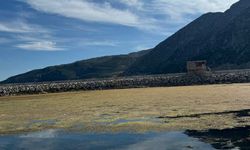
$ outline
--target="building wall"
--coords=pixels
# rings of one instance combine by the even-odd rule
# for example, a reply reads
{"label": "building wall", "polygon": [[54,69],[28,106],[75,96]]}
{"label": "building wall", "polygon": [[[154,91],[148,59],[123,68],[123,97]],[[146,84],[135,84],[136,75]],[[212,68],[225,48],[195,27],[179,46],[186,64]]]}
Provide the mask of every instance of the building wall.
{"label": "building wall", "polygon": [[202,73],[206,73],[208,70],[207,66],[207,62],[205,61],[191,61],[187,62],[187,69],[188,73],[198,73],[198,74]]}

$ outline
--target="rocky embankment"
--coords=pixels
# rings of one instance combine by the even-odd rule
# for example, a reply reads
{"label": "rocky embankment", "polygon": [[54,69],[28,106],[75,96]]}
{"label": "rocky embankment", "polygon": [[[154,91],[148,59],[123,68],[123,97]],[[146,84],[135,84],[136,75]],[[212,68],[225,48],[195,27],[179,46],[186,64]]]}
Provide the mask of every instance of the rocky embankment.
{"label": "rocky embankment", "polygon": [[36,94],[51,93],[72,91],[89,90],[93,90],[116,89],[132,88],[147,87],[152,87],[175,86],[197,85],[210,84],[217,84],[240,83],[245,83],[250,82],[250,70],[235,70],[233,71],[225,71],[215,72],[205,75],[192,75],[184,73],[182,74],[168,74],[164,75],[144,76],[140,76],[119,78],[115,78],[99,80],[89,80],[69,81],[59,82],[37,83],[13,84],[4,85],[0,85],[0,96],[24,95],[27,94]]}

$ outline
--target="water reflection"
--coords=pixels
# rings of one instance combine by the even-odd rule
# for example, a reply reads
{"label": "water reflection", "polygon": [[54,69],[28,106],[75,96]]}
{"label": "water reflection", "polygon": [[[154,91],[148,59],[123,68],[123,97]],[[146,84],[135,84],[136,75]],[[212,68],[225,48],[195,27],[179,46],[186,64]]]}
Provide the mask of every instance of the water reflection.
{"label": "water reflection", "polygon": [[38,150],[61,150],[65,149],[84,150],[103,150],[107,149],[118,150],[152,150],[156,149],[158,150],[191,149],[200,149],[204,150],[209,149],[214,149],[210,145],[199,141],[198,139],[194,138],[188,136],[182,132],[153,133],[137,134],[128,133],[110,134],[97,134],[71,133],[66,132],[57,130],[48,130],[44,131],[20,135],[10,135],[0,136],[0,149],[9,150],[16,150],[20,149],[31,150],[35,149]]}
{"label": "water reflection", "polygon": [[173,150],[178,149],[182,150],[186,149],[199,150],[209,150],[213,149],[210,145],[203,143],[198,140],[194,138],[192,138],[180,132],[171,132],[169,133],[161,134],[149,139],[139,142],[135,144],[132,144],[123,149],[124,150],[167,150]]}
{"label": "water reflection", "polygon": [[250,150],[250,126],[245,126],[247,127],[241,127],[230,129],[218,130],[198,131],[186,131],[185,133],[190,136],[197,138],[204,142],[209,143],[214,147],[218,149],[230,149],[239,150],[237,149],[246,150]]}

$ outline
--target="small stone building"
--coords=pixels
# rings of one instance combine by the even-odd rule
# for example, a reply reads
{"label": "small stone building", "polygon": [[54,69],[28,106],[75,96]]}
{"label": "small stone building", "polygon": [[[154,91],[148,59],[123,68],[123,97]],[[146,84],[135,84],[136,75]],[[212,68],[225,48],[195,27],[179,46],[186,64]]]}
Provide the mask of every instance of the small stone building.
{"label": "small stone building", "polygon": [[205,74],[209,72],[210,72],[210,68],[208,67],[207,66],[207,61],[205,60],[201,60],[199,61],[188,61],[187,64],[187,70],[189,74]]}

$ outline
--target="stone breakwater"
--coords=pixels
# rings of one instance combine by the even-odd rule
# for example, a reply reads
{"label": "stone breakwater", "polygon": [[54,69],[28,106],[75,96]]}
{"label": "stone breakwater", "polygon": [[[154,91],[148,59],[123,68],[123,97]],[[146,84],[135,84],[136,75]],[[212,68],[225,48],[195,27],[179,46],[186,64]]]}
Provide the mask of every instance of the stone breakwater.
{"label": "stone breakwater", "polygon": [[185,73],[181,74],[169,74],[163,75],[143,76],[139,76],[119,78],[114,78],[98,80],[88,80],[70,81],[58,82],[36,83],[12,84],[0,85],[0,96],[6,96],[21,95],[32,94],[55,93],[60,92],[77,91],[84,90],[82,91],[93,90],[118,89],[132,88],[149,87],[181,86],[192,85],[215,84],[241,83],[250,82],[250,70],[238,70],[240,71],[234,70],[236,71],[226,71],[214,72],[203,76],[191,75]]}

